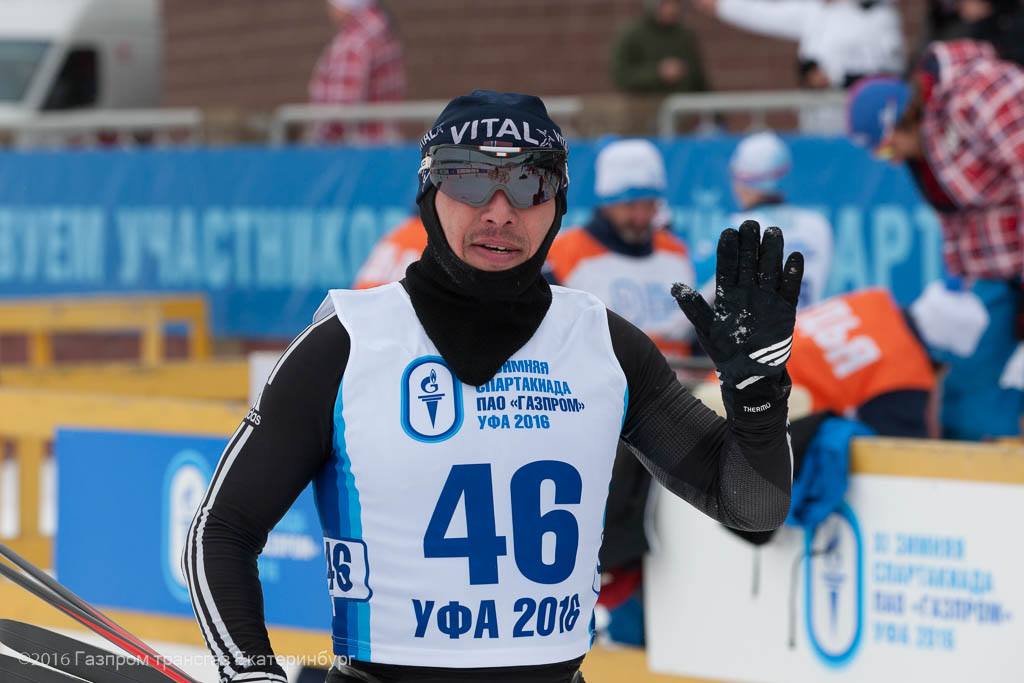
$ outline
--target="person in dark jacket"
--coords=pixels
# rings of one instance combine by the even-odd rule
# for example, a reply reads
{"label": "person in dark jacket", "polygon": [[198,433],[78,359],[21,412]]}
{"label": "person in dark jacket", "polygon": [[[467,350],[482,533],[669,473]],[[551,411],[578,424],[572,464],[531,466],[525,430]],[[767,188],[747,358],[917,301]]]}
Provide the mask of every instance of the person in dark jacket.
{"label": "person in dark jacket", "polygon": [[706,90],[707,86],[699,51],[694,36],[681,24],[682,0],[655,0],[648,3],[649,8],[644,15],[626,28],[615,45],[611,62],[612,80],[621,89],[628,92],[664,94],[680,92],[697,92]]}

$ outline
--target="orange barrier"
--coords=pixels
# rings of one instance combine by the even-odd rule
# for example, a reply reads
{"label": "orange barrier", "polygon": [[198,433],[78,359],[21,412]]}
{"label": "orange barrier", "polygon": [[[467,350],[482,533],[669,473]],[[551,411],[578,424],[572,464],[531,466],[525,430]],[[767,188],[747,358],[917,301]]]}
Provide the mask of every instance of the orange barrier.
{"label": "orange barrier", "polygon": [[212,349],[206,300],[202,296],[166,297],[62,297],[58,299],[27,299],[0,304],[0,334],[26,335],[28,339],[29,362],[32,367],[41,368],[53,365],[53,345],[52,338],[55,333],[137,331],[142,335],[141,363],[154,366],[164,358],[164,332],[167,324],[188,324],[189,357],[196,360],[210,358]]}
{"label": "orange barrier", "polygon": [[18,366],[0,366],[0,388],[44,389],[52,391],[77,393],[82,392],[123,396],[127,395],[237,401],[247,401],[249,394],[249,363],[243,359],[225,360],[174,361],[148,365],[133,363],[72,364],[41,368]]}

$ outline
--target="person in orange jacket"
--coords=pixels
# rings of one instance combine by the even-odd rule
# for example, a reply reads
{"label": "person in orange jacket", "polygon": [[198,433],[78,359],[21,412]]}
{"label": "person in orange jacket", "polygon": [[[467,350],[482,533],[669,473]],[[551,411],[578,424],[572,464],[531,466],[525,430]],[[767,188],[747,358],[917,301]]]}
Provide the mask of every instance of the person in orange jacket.
{"label": "person in orange jacket", "polygon": [[813,413],[826,411],[860,420],[880,434],[888,436],[925,437],[936,433],[931,410],[932,397],[936,384],[936,374],[926,346],[917,334],[912,316],[905,314],[886,289],[874,288],[834,297],[799,313],[794,334],[792,357],[787,367],[794,385],[803,387],[810,393]]}

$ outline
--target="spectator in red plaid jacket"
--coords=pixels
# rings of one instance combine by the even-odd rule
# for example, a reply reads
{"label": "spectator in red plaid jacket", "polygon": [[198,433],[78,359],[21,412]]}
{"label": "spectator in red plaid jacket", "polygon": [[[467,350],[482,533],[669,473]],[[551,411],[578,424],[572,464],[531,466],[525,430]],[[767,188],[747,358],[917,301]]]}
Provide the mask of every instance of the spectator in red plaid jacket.
{"label": "spectator in red plaid jacket", "polygon": [[[1017,371],[1008,363],[1018,339],[1024,337],[1024,116],[1024,68],[999,56],[991,43],[961,40],[930,45],[912,78],[909,99],[902,113],[898,91],[885,83],[866,84],[852,97],[850,117],[852,131],[873,146],[884,135],[881,151],[897,161],[906,161],[921,191],[939,215],[943,233],[943,251],[948,275],[944,289],[975,299],[982,309],[984,343],[978,343],[972,350],[950,354],[942,391],[942,419],[945,434],[956,438],[982,438],[1020,434],[1019,419],[1024,410],[1020,394],[1009,391],[1024,382],[1019,376],[1004,384],[1003,375]],[[976,407],[984,405],[984,420],[977,416]]]}
{"label": "spectator in red plaid jacket", "polygon": [[[338,33],[321,55],[314,70],[309,86],[310,102],[317,104],[351,104],[396,101],[401,100],[405,93],[405,74],[401,45],[395,36],[388,16],[375,0],[327,0],[329,16],[338,27]],[[346,126],[338,123],[320,125],[314,132],[314,138],[320,141],[350,141],[377,142],[398,139],[398,131],[393,125],[377,122]]]}
{"label": "spectator in red plaid jacket", "polygon": [[921,187],[941,218],[946,266],[951,274],[982,279],[1019,281],[1024,275],[1024,68],[998,58],[990,44],[966,40],[932,44],[915,74],[910,102],[888,141],[891,153],[898,160],[907,159]]}

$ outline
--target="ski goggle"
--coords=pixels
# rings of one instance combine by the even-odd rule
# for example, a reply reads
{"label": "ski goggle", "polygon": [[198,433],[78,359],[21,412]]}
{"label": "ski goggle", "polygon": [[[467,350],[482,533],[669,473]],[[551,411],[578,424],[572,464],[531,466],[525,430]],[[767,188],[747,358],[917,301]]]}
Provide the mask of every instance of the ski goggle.
{"label": "ski goggle", "polygon": [[477,207],[486,205],[497,190],[503,190],[513,207],[524,209],[542,204],[554,198],[560,190],[569,183],[566,161],[567,153],[561,150],[517,147],[442,145],[431,148],[421,162],[420,170],[421,178],[426,174],[437,189],[453,199]]}

